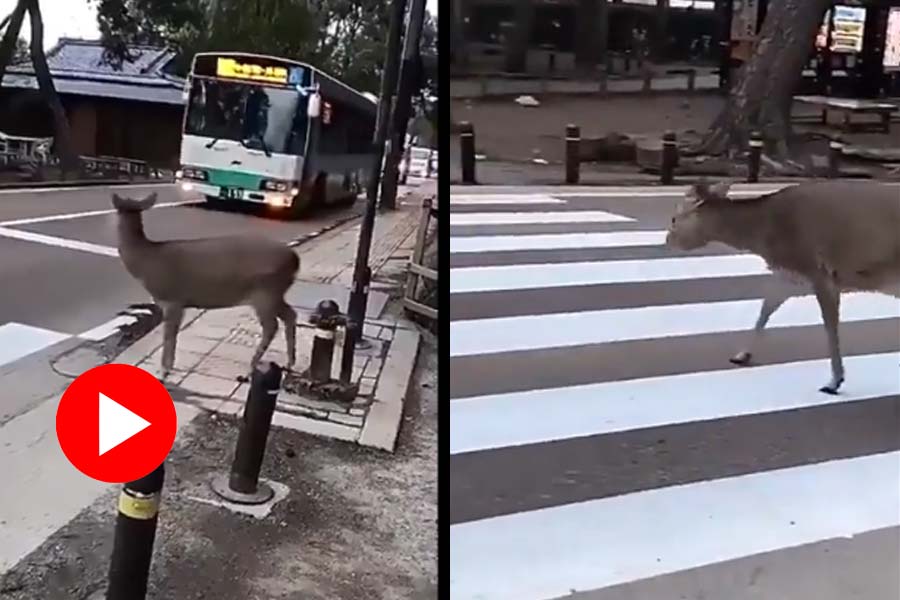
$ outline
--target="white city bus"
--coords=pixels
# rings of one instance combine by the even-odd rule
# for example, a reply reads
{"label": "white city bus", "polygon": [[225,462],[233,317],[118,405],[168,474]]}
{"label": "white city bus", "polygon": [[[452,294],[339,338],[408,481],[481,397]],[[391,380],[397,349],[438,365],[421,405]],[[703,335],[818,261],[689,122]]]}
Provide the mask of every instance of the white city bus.
{"label": "white city bus", "polygon": [[181,167],[176,175],[183,190],[202,193],[210,204],[223,206],[229,203],[249,202],[278,207],[294,217],[312,206],[353,202],[365,183],[374,158],[372,141],[377,109],[374,97],[362,94],[310,65],[281,58],[241,53],[202,53],[195,56],[185,91],[186,103],[181,151]]}

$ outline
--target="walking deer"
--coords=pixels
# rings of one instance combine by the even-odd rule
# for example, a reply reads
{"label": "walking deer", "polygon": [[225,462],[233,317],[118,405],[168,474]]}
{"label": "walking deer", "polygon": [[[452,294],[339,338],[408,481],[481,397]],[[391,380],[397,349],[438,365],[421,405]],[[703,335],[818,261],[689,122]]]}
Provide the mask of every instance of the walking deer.
{"label": "walking deer", "polygon": [[118,251],[127,271],[139,281],[163,311],[164,340],[161,364],[161,378],[165,379],[173,369],[177,336],[185,308],[215,309],[244,305],[252,306],[262,326],[262,337],[250,362],[250,371],[256,366],[277,332],[279,319],[284,323],[289,367],[295,363],[296,312],[284,301],[284,295],[293,283],[300,266],[299,256],[286,245],[266,238],[234,236],[188,240],[156,241],[148,240],[144,232],[142,213],[154,206],[157,196],[153,193],[142,199],[129,199],[113,194],[112,203],[118,214]]}
{"label": "walking deer", "polygon": [[819,305],[828,340],[832,377],[819,391],[835,395],[845,379],[839,340],[840,296],[841,292],[864,291],[882,293],[900,298],[900,188],[872,181],[823,181],[804,183],[751,199],[728,199],[729,183],[694,185],[673,216],[667,237],[667,245],[684,250],[696,249],[715,241],[755,254],[763,258],[774,275],[764,295],[762,306],[748,346],[730,359],[735,365],[748,363],[771,315],[789,298],[813,292]]}

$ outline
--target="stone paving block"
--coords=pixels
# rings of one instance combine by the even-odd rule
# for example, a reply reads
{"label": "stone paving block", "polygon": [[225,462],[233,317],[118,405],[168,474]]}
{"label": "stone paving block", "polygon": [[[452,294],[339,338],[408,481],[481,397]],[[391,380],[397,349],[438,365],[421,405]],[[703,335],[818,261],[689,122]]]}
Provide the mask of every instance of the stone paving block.
{"label": "stone paving block", "polygon": [[370,396],[374,392],[375,384],[373,380],[367,379],[361,379],[358,394],[364,396]]}
{"label": "stone paving block", "polygon": [[206,354],[213,350],[218,343],[217,340],[195,336],[191,331],[186,331],[178,337],[176,344],[176,361],[180,351],[185,350],[202,354]]}
{"label": "stone paving block", "polygon": [[237,415],[241,416],[245,405],[245,400],[240,401],[232,400],[223,400],[217,410],[217,412],[221,414]]}
{"label": "stone paving block", "polygon": [[229,398],[237,400],[241,402],[245,402],[248,396],[250,388],[250,383],[240,383],[236,389],[229,395]]}
{"label": "stone paving block", "polygon": [[232,331],[230,327],[225,326],[213,325],[201,322],[198,320],[189,330],[193,335],[197,337],[219,341],[228,338]]}
{"label": "stone paving block", "polygon": [[337,412],[328,413],[328,420],[355,427],[362,427],[364,420],[362,416],[355,416]]}
{"label": "stone paving block", "polygon": [[187,403],[211,412],[220,412],[220,408],[224,400],[220,397],[205,396],[188,394],[186,398]]}
{"label": "stone paving block", "polygon": [[231,360],[238,362],[244,362],[249,363],[254,351],[252,347],[242,345],[229,342],[220,342],[214,349],[211,354],[212,356]]}
{"label": "stone paving block", "polygon": [[239,383],[235,380],[231,380],[207,375],[195,372],[190,374],[181,382],[180,387],[188,391],[209,396],[214,396],[226,398],[238,387]]}
{"label": "stone paving block", "polygon": [[328,401],[319,400],[283,391],[279,395],[279,401],[289,405],[298,405],[327,412],[333,411],[347,413],[349,406],[341,403]]}
{"label": "stone paving block", "polygon": [[363,327],[363,334],[365,337],[378,338],[383,328],[383,327],[366,323]]}
{"label": "stone paving block", "polygon": [[235,380],[240,376],[245,376],[250,373],[249,362],[241,362],[217,356],[213,354],[204,358],[194,369],[195,372],[224,379]]}
{"label": "stone paving block", "polygon": [[350,442],[355,442],[360,434],[360,429],[358,428],[336,423],[326,420],[322,420],[276,412],[273,418],[273,425],[280,427],[296,430],[314,435],[332,438]]}
{"label": "stone paving block", "polygon": [[354,407],[349,410],[349,414],[355,416],[365,416],[369,409],[365,408]]}
{"label": "stone paving block", "polygon": [[373,359],[366,365],[363,371],[363,378],[377,378],[383,364],[383,361]]}

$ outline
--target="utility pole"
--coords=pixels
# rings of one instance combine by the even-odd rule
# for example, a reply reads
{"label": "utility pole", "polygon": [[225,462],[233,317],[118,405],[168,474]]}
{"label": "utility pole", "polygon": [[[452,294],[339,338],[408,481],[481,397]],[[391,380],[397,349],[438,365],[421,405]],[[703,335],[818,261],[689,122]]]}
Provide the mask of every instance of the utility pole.
{"label": "utility pole", "polygon": [[389,153],[385,162],[384,179],[382,183],[380,204],[382,209],[395,209],[399,173],[398,168],[404,149],[406,134],[412,106],[412,97],[416,86],[420,83],[421,63],[419,49],[425,14],[425,0],[411,0],[407,29],[404,41],[403,60],[392,120],[392,134]]}
{"label": "utility pole", "polygon": [[380,87],[380,94],[373,143],[373,155],[370,175],[367,185],[366,207],[361,226],[351,292],[348,304],[346,331],[342,352],[340,380],[344,383],[350,383],[356,342],[360,339],[365,318],[370,279],[369,256],[377,207],[377,200],[385,145],[392,92],[396,85],[400,56],[400,46],[403,20],[406,6],[406,0],[394,0],[391,5],[387,47]]}

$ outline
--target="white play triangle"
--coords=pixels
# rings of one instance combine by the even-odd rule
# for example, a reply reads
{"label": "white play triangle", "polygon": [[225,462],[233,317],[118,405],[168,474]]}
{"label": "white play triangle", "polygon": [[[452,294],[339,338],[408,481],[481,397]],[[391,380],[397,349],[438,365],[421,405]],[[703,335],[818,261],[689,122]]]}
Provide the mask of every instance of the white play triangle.
{"label": "white play triangle", "polygon": [[99,397],[99,455],[101,456],[148,427],[152,424],[100,392]]}

